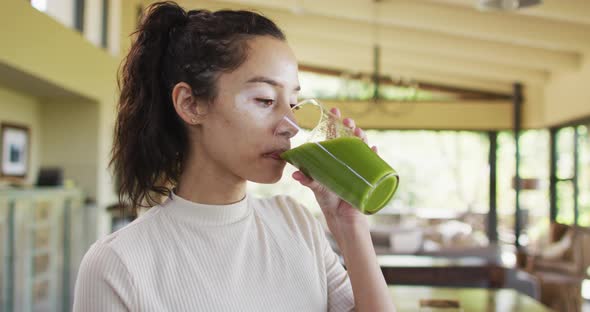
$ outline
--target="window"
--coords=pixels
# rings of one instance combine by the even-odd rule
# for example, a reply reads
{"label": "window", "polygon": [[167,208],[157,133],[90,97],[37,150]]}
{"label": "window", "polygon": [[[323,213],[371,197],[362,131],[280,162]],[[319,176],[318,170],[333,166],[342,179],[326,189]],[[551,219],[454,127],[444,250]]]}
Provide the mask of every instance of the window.
{"label": "window", "polygon": [[[392,206],[381,210],[386,214],[388,209],[415,212],[422,210],[427,211],[445,211],[451,213],[475,212],[486,214],[489,209],[489,183],[488,154],[489,144],[487,134],[478,132],[434,131],[400,131],[390,130],[384,131],[368,130],[367,134],[371,144],[379,147],[380,156],[400,174],[400,186],[397,192]],[[253,184],[249,186],[250,190],[257,195],[266,196],[277,194],[288,194],[298,199],[316,213],[321,213],[311,193],[289,176],[295,169],[288,165],[283,178],[279,183],[272,185]]]}
{"label": "window", "polygon": [[108,44],[109,22],[109,0],[102,0],[102,14],[101,23],[102,27],[101,28],[101,45],[103,48],[107,48]]}
{"label": "window", "polygon": [[[299,75],[302,89],[301,94],[302,99],[312,97],[320,99],[341,100],[367,100],[372,98],[374,94],[374,87],[372,82],[368,79],[350,78],[351,77],[319,74],[311,72],[301,71]],[[380,96],[386,100],[413,101],[447,101],[455,99],[454,95],[446,92],[437,92],[424,90],[410,86],[397,86],[384,84],[380,86],[379,91]]]}
{"label": "window", "polygon": [[44,13],[58,21],[65,26],[71,28],[75,28],[76,23],[77,1],[79,0],[62,0],[58,1],[52,0],[31,0],[30,2],[31,6],[40,11]]}
{"label": "window", "polygon": [[523,244],[533,244],[540,240],[549,230],[549,134],[548,130],[528,130],[523,132],[520,138],[520,174],[522,179],[520,197],[520,202],[522,229],[522,234],[520,242]]}
{"label": "window", "polygon": [[586,227],[590,227],[590,137],[588,124],[577,124],[579,125],[563,127],[557,130],[556,139],[556,208],[556,221],[561,223],[570,224],[575,224]]}
{"label": "window", "polygon": [[589,125],[582,125],[577,127],[578,135],[579,152],[578,155],[578,178],[579,192],[578,199],[579,215],[578,224],[582,226],[589,227],[590,225],[590,129]]}
{"label": "window", "polygon": [[74,29],[78,30],[80,33],[84,32],[84,20],[85,4],[85,0],[74,0]]}
{"label": "window", "polygon": [[47,10],[47,0],[32,0],[31,3],[32,6],[38,10],[44,12]]}
{"label": "window", "polygon": [[[549,140],[549,134],[547,130],[525,130],[520,137],[520,171],[521,181],[520,202],[521,230],[520,243],[524,245],[535,244],[548,229],[549,225]],[[513,244],[515,240],[515,191],[514,187],[515,165],[515,146],[514,135],[512,131],[503,131],[498,134],[498,158],[497,162],[498,182],[498,230],[499,240],[504,243]]]}
{"label": "window", "polygon": [[514,136],[512,132],[508,131],[503,131],[498,134],[497,165],[497,203],[498,225],[498,237],[500,242],[509,244],[513,244],[515,240],[514,232],[515,196],[514,190],[512,187],[512,181],[515,171],[515,151]]}
{"label": "window", "polygon": [[561,128],[557,133],[556,143],[557,153],[557,160],[556,169],[557,183],[556,187],[557,193],[557,215],[556,219],[558,223],[570,224],[574,224],[574,208],[575,204],[574,195],[575,158],[574,152],[575,138],[576,129],[572,127]]}
{"label": "window", "polygon": [[34,8],[47,14],[65,26],[74,29],[83,34],[85,38],[98,47],[107,48],[109,40],[110,15],[111,15],[110,9],[114,7],[115,13],[119,13],[115,5],[110,7],[112,0],[94,0],[90,1],[84,0],[31,0],[30,3]]}

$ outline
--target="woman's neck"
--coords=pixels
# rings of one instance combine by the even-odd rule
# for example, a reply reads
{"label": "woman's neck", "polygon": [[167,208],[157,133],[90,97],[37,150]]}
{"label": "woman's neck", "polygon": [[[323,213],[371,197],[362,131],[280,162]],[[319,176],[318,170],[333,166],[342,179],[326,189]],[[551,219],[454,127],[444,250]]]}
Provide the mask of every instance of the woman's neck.
{"label": "woman's neck", "polygon": [[198,203],[214,205],[221,205],[235,203],[243,199],[246,193],[246,185],[247,181],[220,167],[217,163],[201,158],[197,160],[192,156],[184,165],[176,190],[177,195],[187,200]]}

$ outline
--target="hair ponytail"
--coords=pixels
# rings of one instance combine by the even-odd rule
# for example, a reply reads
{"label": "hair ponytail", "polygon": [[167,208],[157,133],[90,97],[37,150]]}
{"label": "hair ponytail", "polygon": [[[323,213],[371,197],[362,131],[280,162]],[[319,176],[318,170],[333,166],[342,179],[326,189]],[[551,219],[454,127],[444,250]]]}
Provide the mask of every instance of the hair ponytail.
{"label": "hair ponytail", "polygon": [[271,36],[284,41],[286,37],[273,22],[259,14],[247,11],[237,11],[225,10],[213,12],[202,10],[186,11],[173,2],[161,2],[150,5],[136,32],[136,38],[120,70],[119,80],[120,96],[118,104],[111,163],[118,183],[119,201],[129,203],[132,208],[152,206],[160,202],[161,196],[169,195],[171,186],[175,185],[178,181],[189,144],[185,126],[174,110],[171,95],[172,88],[179,82],[186,82],[191,86],[193,94],[198,98],[212,102],[217,93],[216,80],[221,73],[233,70],[243,63],[247,56],[247,39],[256,36]]}

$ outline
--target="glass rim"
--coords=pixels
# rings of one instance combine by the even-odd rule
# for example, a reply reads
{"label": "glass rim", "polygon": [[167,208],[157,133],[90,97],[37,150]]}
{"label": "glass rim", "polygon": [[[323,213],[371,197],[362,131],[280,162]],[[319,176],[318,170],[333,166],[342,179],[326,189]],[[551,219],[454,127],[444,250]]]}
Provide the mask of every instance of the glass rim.
{"label": "glass rim", "polygon": [[[310,132],[307,136],[312,137],[320,130],[320,126],[325,118],[329,113],[323,105],[315,98],[306,98],[299,100],[293,107],[289,108],[292,113],[299,108],[304,105],[312,105],[318,107],[320,113],[317,120],[309,130]],[[288,119],[292,122],[297,126],[298,130],[302,129],[299,124],[291,119],[286,115],[282,117]]]}
{"label": "glass rim", "polygon": [[378,187],[386,180],[390,178],[395,177],[397,181],[396,180],[396,185],[389,197],[382,204],[380,208],[370,210],[364,209],[363,214],[374,214],[382,209],[382,208],[391,203],[397,190],[399,186],[399,182],[400,178],[398,173],[394,170],[386,174],[373,184],[371,185],[371,189],[368,195],[362,201],[363,205],[365,205]]}

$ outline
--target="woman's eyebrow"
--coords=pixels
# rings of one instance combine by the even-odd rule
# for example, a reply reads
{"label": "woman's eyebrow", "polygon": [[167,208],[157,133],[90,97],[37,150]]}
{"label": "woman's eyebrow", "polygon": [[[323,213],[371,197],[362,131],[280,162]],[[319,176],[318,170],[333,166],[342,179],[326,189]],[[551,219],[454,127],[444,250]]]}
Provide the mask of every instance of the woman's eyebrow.
{"label": "woman's eyebrow", "polygon": [[[281,83],[268,77],[260,76],[255,76],[247,81],[246,83],[265,83],[275,87],[285,88],[284,87]],[[300,91],[302,87],[298,86],[294,88],[294,91]]]}

